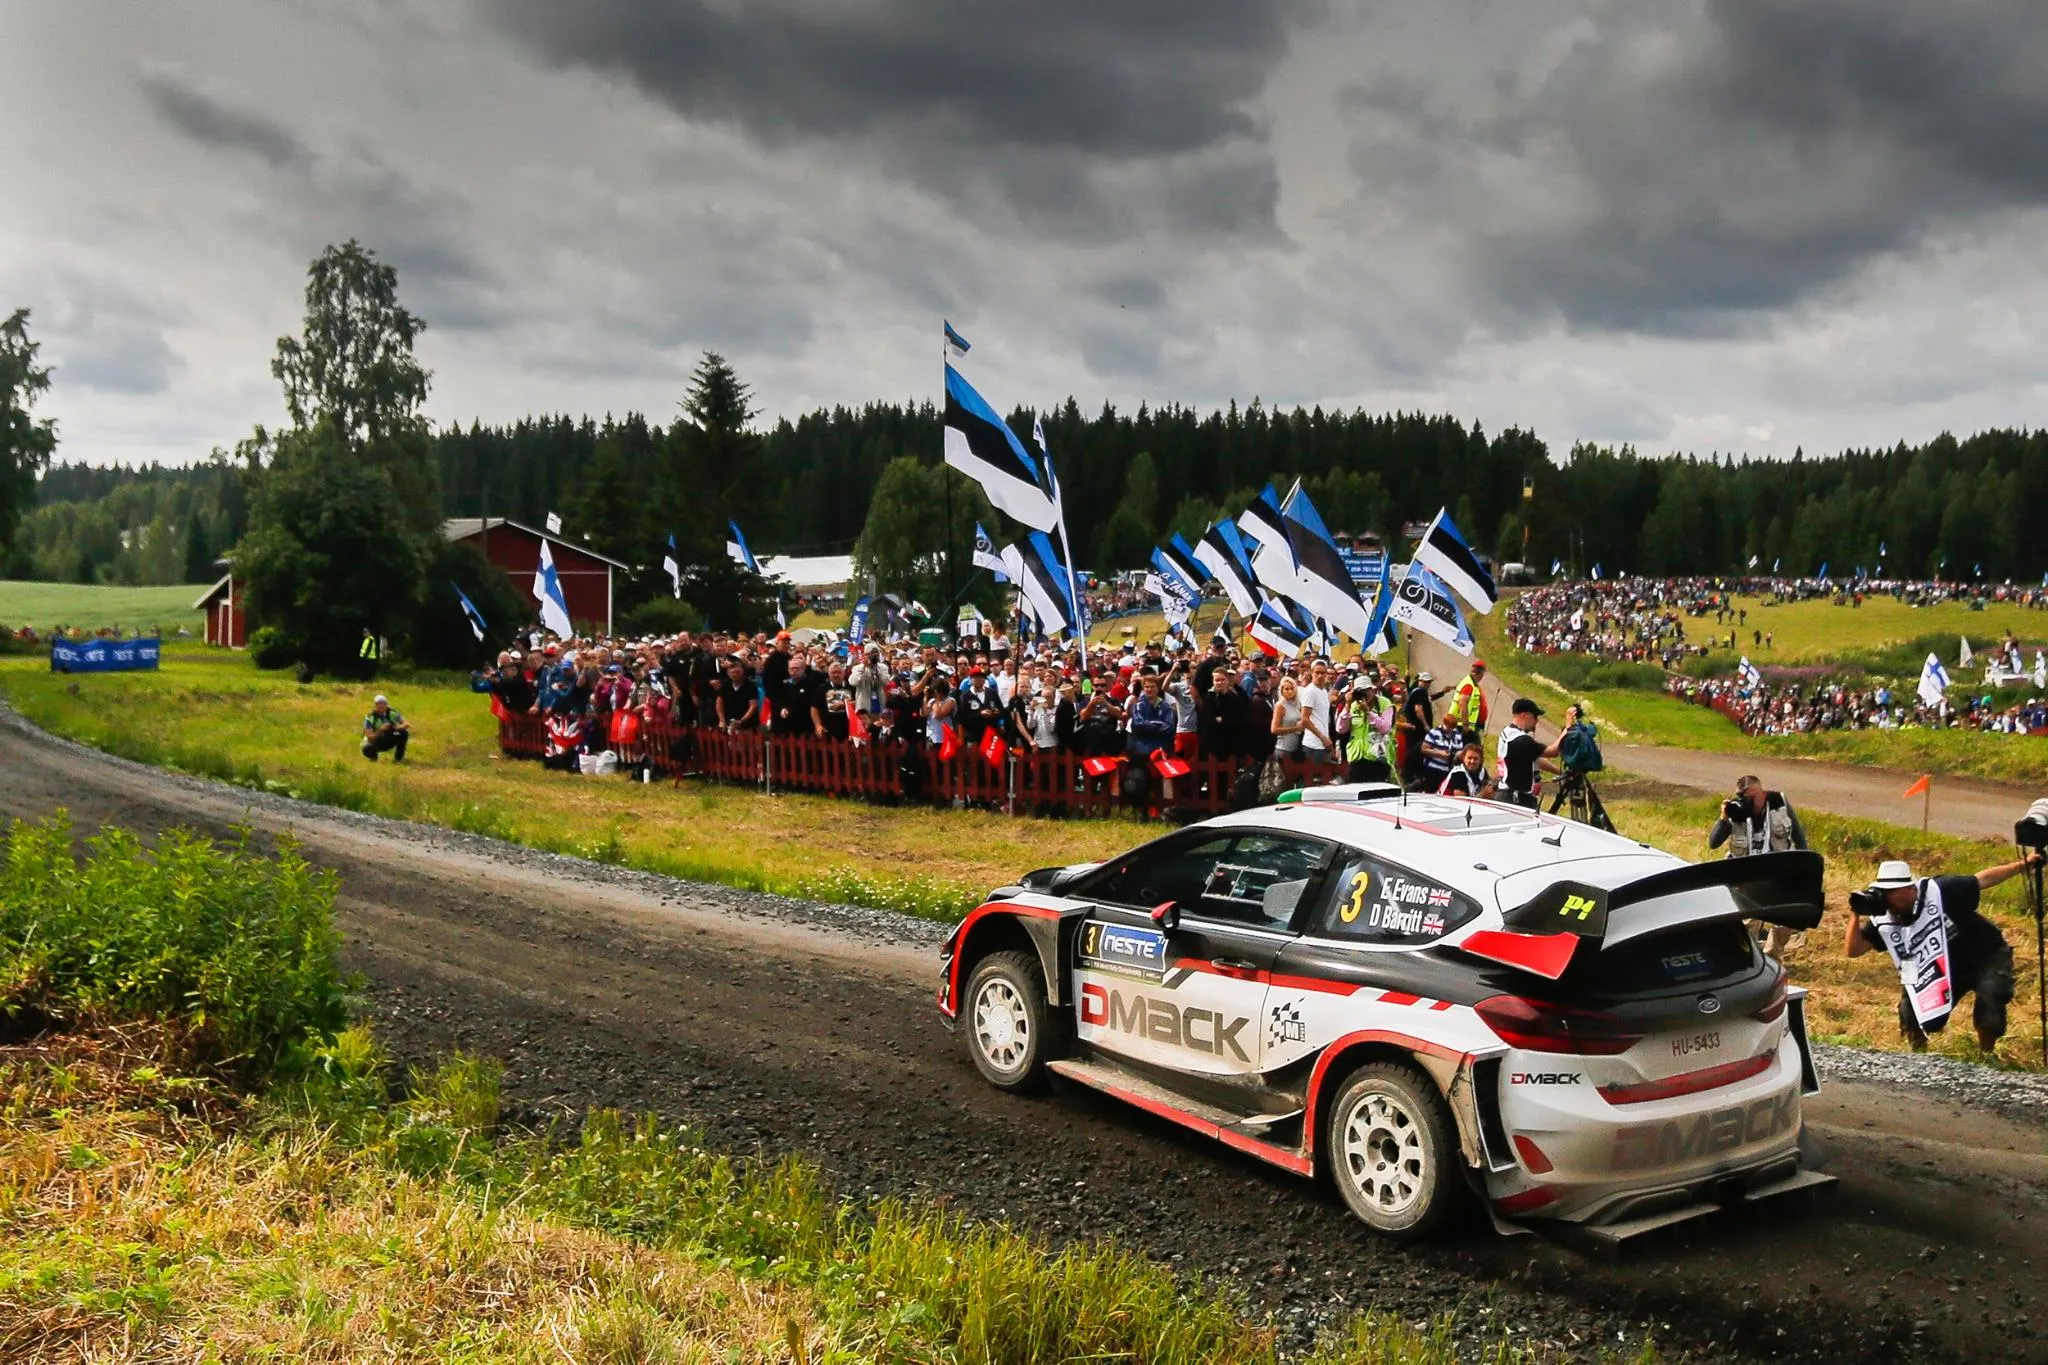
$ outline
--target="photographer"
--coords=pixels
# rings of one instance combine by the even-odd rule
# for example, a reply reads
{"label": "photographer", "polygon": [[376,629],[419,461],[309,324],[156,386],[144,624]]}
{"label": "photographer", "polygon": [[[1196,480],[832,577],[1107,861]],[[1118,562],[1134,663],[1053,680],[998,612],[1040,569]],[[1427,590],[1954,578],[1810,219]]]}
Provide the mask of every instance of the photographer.
{"label": "photographer", "polygon": [[1728,858],[1808,848],[1805,834],[1791,803],[1778,791],[1767,791],[1758,777],[1746,775],[1738,780],[1734,796],[1723,804],[1722,813],[1710,831],[1709,848],[1717,849],[1728,843]]}
{"label": "photographer", "polygon": [[1556,743],[1546,746],[1533,734],[1543,711],[1532,699],[1520,698],[1513,703],[1510,722],[1500,734],[1497,751],[1500,768],[1501,799],[1534,810],[1539,809],[1540,775],[1543,771],[1558,772],[1557,766],[1549,761],[1558,757],[1559,747]]}
{"label": "photographer", "polygon": [[[1926,1050],[1926,1031],[1945,1028],[1949,1010],[1965,993],[1974,993],[1973,1020],[1981,1048],[1989,1054],[2007,1029],[2007,1008],[2014,991],[2013,953],[2000,931],[1979,910],[1982,893],[2043,862],[2043,852],[2035,848],[2018,861],[1968,875],[1914,878],[1905,861],[1884,861],[1868,889],[1850,895],[1852,914],[1845,938],[1845,955],[1854,959],[1874,950],[1890,952],[1901,969],[1902,985],[1898,1014],[1902,1032],[1915,1052]],[[1906,974],[1916,960],[1901,951],[1902,931],[1928,914],[1940,916],[1946,933],[1948,976],[1946,992],[1931,992],[1937,1007],[1929,1008],[1925,993],[1921,1009],[1915,1009],[1914,990],[1938,983],[1940,978],[1909,980]]]}
{"label": "photographer", "polygon": [[404,762],[409,738],[409,726],[401,714],[392,708],[384,694],[375,695],[371,712],[365,717],[362,728],[361,752],[366,759],[375,762],[379,753],[392,750],[394,762]]}

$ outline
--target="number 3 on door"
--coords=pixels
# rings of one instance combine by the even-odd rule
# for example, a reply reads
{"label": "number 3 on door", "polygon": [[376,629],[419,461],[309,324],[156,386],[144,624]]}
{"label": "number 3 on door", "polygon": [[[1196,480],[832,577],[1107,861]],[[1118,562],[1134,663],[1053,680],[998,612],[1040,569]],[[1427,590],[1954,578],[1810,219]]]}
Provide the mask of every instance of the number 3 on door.
{"label": "number 3 on door", "polygon": [[1350,895],[1344,904],[1340,907],[1339,916],[1341,923],[1350,924],[1356,921],[1362,912],[1365,898],[1370,885],[1370,873],[1360,870],[1350,880]]}

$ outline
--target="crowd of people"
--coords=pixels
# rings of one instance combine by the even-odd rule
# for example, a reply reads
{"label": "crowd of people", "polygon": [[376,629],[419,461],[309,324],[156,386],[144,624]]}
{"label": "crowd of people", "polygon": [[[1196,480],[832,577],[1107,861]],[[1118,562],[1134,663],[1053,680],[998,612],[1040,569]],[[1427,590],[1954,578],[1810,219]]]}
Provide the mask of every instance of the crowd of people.
{"label": "crowd of people", "polygon": [[1156,774],[1169,801],[1175,761],[1217,760],[1270,799],[1281,759],[1328,773],[1328,781],[1399,780],[1410,789],[1533,799],[1558,750],[1528,743],[1521,717],[1512,718],[1489,753],[1483,662],[1454,686],[1439,686],[1428,672],[1406,676],[1389,662],[1306,655],[1288,661],[1217,638],[1205,651],[1156,639],[1088,650],[1040,643],[1015,645],[998,631],[946,649],[905,639],[849,641],[839,634],[786,631],[748,636],[708,633],[642,640],[552,640],[536,634],[473,679],[501,719],[529,715],[546,726],[548,766],[608,772],[642,735],[661,734],[686,751],[702,733],[758,734],[852,744],[895,743],[914,753],[944,756],[999,740],[1002,752],[1129,760],[1129,770]]}
{"label": "crowd of people", "polygon": [[1852,684],[1836,681],[1774,683],[1763,678],[1696,679],[1674,675],[1666,684],[1671,695],[1721,711],[1747,734],[1774,736],[1845,730],[1920,728],[1961,728],[1988,732],[2027,734],[2048,733],[2048,700],[2038,696],[2003,704],[1991,693],[1931,706],[1917,692],[1880,683]]}

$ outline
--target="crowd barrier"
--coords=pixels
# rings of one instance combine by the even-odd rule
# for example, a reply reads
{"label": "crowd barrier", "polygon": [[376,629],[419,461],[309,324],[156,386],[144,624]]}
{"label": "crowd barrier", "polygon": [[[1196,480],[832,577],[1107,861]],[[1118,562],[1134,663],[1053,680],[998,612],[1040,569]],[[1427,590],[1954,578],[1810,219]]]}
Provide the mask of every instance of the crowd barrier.
{"label": "crowd barrier", "polygon": [[[1189,771],[1169,781],[1148,770],[1145,784],[1126,783],[1129,762],[1102,773],[1088,772],[1084,755],[1012,751],[996,764],[966,745],[942,760],[926,745],[886,739],[859,743],[829,738],[780,736],[661,724],[615,727],[610,745],[624,767],[637,770],[643,763],[652,777],[668,780],[695,778],[757,788],[767,793],[800,792],[879,803],[974,807],[1020,815],[1108,816],[1127,809],[1142,812],[1168,808],[1201,816],[1230,810],[1243,763],[1229,759],[1186,759]],[[499,746],[507,757],[538,760],[548,751],[545,724],[538,715],[500,717]],[[1341,776],[1340,766],[1294,759],[1281,764],[1288,786],[1327,783]]]}

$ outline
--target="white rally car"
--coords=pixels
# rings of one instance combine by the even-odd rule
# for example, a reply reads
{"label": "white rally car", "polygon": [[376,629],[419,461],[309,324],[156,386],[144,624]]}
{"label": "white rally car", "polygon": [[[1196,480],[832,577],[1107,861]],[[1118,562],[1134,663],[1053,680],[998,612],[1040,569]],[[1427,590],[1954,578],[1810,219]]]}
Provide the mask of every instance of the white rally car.
{"label": "white rally car", "polygon": [[1799,992],[1756,946],[1745,919],[1811,929],[1821,918],[1820,855],[1781,853],[1695,865],[1611,833],[1490,801],[1403,795],[1385,786],[1338,786],[1291,794],[1279,804],[1203,821],[1103,863],[1042,870],[995,892],[956,929],[943,952],[939,1006],[984,1078],[1004,1090],[1031,1088],[1051,1073],[1096,1088],[1293,1172],[1330,1178],[1359,1218],[1388,1234],[1419,1235],[1444,1226],[1475,1194],[1503,1231],[1550,1219],[1614,1240],[1739,1202],[1827,1183],[1802,1155],[1801,1096],[1817,1091]]}

